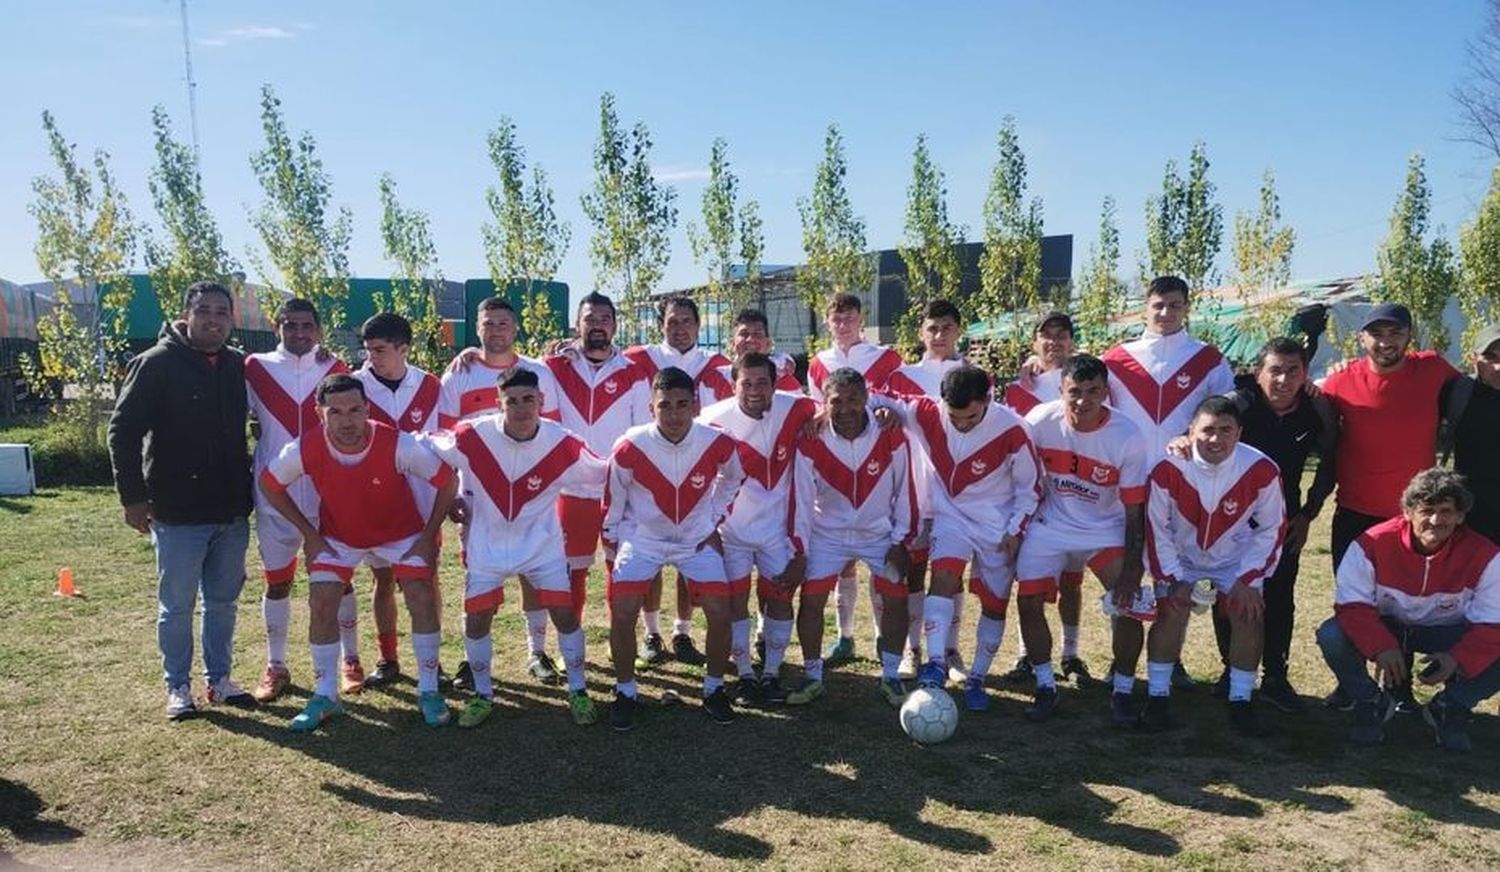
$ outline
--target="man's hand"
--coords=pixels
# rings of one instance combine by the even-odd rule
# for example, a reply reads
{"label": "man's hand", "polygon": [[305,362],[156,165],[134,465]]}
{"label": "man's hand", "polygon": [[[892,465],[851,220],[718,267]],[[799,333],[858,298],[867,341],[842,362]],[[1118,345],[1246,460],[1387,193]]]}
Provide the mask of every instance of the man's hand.
{"label": "man's hand", "polygon": [[1007,533],[1002,539],[999,546],[1002,553],[1006,555],[1013,565],[1020,545],[1021,537],[1019,536]]}
{"label": "man's hand", "polygon": [[457,354],[448,366],[448,373],[466,373],[470,368],[483,360],[483,354],[478,348],[465,348]]}
{"label": "man's hand", "polygon": [[1263,619],[1265,607],[1263,593],[1247,584],[1237,583],[1231,588],[1228,598],[1228,608],[1232,614],[1239,614],[1252,621]]}
{"label": "man's hand", "polygon": [[1111,590],[1112,601],[1116,608],[1122,612],[1129,610],[1133,605],[1141,589],[1139,577],[1132,579],[1122,572]]}
{"label": "man's hand", "polygon": [[910,553],[904,545],[897,543],[888,548],[884,560],[885,565],[900,573],[899,578],[888,579],[888,581],[896,582],[906,578],[911,573],[911,560]]}
{"label": "man's hand", "polygon": [[425,566],[435,570],[437,561],[437,534],[421,534],[406,552],[401,555],[400,561],[403,562],[412,557],[420,558]]}
{"label": "man's hand", "polygon": [[311,566],[317,559],[320,554],[326,554],[337,559],[338,554],[321,535],[315,532],[304,537],[304,552],[307,565]]}
{"label": "man's hand", "polygon": [[469,506],[464,497],[457,497],[452,502],[448,511],[447,519],[457,524],[463,525],[468,523],[470,518],[470,513]]}
{"label": "man's hand", "polygon": [[[1425,685],[1437,685],[1446,682],[1456,673],[1458,666],[1456,659],[1448,652],[1438,652],[1429,655],[1427,659],[1428,665],[1419,676],[1419,680]],[[1435,666],[1436,671],[1429,673]]]}
{"label": "man's hand", "polygon": [[1305,382],[1303,392],[1309,398],[1314,399],[1323,395],[1321,387],[1310,378]]}
{"label": "man's hand", "polygon": [[143,502],[130,505],[124,507],[124,520],[127,525],[142,535],[150,533],[151,512],[149,503]]}
{"label": "man's hand", "polygon": [[798,553],[793,556],[781,574],[776,580],[778,586],[789,592],[793,591],[804,582],[806,574],[807,559],[804,554]]}
{"label": "man's hand", "polygon": [[577,357],[577,347],[574,341],[569,338],[564,337],[552,340],[546,347],[544,355],[551,356],[562,356]]}
{"label": "man's hand", "polygon": [[1299,513],[1289,519],[1283,545],[1283,558],[1289,554],[1298,554],[1305,545],[1309,531],[1311,519],[1304,514]]}
{"label": "man's hand", "polygon": [[1019,368],[1017,381],[1024,388],[1029,390],[1034,387],[1036,378],[1046,371],[1044,365],[1039,357],[1033,354],[1024,361]]}
{"label": "man's hand", "polygon": [[1391,648],[1380,652],[1374,658],[1377,679],[1385,687],[1399,687],[1407,684],[1409,678],[1404,654],[1398,648]]}
{"label": "man's hand", "polygon": [[900,427],[903,423],[901,414],[897,411],[888,407],[877,407],[873,412],[873,417],[877,426],[882,430],[889,430]]}
{"label": "man's hand", "polygon": [[1175,582],[1170,585],[1166,601],[1176,608],[1187,609],[1192,608],[1192,595],[1195,584],[1187,582]]}
{"label": "man's hand", "polygon": [[1167,445],[1166,452],[1171,455],[1183,459],[1191,459],[1192,440],[1185,435],[1174,437]]}
{"label": "man's hand", "polygon": [[712,532],[700,542],[695,550],[701,551],[706,547],[711,548],[722,556],[723,554],[723,545],[721,537],[717,529]]}

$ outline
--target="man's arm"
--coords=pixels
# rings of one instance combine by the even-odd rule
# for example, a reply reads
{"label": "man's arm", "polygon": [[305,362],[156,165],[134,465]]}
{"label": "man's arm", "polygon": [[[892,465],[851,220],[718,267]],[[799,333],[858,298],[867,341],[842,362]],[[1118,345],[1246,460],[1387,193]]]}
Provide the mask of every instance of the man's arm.
{"label": "man's arm", "polygon": [[1279,560],[1286,524],[1285,504],[1279,475],[1272,478],[1262,486],[1250,510],[1255,525],[1248,543],[1241,551],[1237,582],[1261,591],[1266,577],[1274,570]]}
{"label": "man's arm", "polygon": [[616,444],[608,461],[604,494],[602,499],[603,517],[601,536],[606,551],[611,560],[618,547],[621,527],[633,478],[628,467],[623,461],[622,446],[628,446],[628,442],[623,437]]}
{"label": "man's arm", "polygon": [[1009,549],[1012,558],[1021,537],[1041,502],[1041,470],[1035,449],[1024,422],[1016,426],[1021,443],[1016,449],[1010,468],[1014,496],[1010,515],[1006,523],[1006,535],[1001,546]]}
{"label": "man's arm", "polygon": [[1457,670],[1466,677],[1475,678],[1488,669],[1500,656],[1500,555],[1491,560],[1482,574],[1465,614],[1469,627],[1448,653],[1454,659]]}
{"label": "man's arm", "polygon": [[1151,475],[1146,505],[1145,552],[1152,576],[1157,580],[1169,583],[1190,581],[1182,577],[1181,561],[1172,535],[1174,526],[1174,509],[1168,477],[1176,469],[1167,461],[1160,461]]}
{"label": "man's arm", "polygon": [[147,489],[144,481],[142,452],[145,436],[152,428],[157,403],[158,385],[152,358],[142,355],[131,362],[109,423],[107,441],[119,499],[125,510],[125,523],[143,534],[149,532],[150,514]]}
{"label": "man's arm", "polygon": [[1375,569],[1362,543],[1364,537],[1360,537],[1349,548],[1337,569],[1335,587],[1335,614],[1340,626],[1356,647],[1368,659],[1373,659],[1382,652],[1394,649],[1399,651],[1399,645],[1395,637],[1382,621],[1377,610]]}

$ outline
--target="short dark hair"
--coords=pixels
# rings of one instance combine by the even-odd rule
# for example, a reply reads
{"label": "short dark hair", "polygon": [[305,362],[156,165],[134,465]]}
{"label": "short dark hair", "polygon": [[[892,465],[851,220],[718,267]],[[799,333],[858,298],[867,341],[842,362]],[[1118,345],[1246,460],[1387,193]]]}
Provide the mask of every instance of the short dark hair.
{"label": "short dark hair", "polygon": [[1466,477],[1456,471],[1442,467],[1435,467],[1418,472],[1403,491],[1401,501],[1403,512],[1422,506],[1435,506],[1450,499],[1458,511],[1466,514],[1473,508],[1474,498]]}
{"label": "short dark hair", "polygon": [[1308,350],[1304,344],[1296,338],[1283,336],[1270,339],[1259,350],[1254,362],[1254,368],[1258,371],[1263,367],[1266,359],[1269,355],[1294,355],[1300,358],[1305,369],[1310,363]]}
{"label": "short dark hair", "polygon": [[864,376],[860,371],[851,367],[840,367],[829,374],[824,384],[825,393],[830,388],[841,387],[857,387],[868,392],[868,385]]}
{"label": "short dark hair", "polygon": [[731,367],[731,379],[737,383],[741,373],[747,369],[752,369],[758,367],[764,368],[774,384],[779,372],[774,361],[767,355],[757,352],[749,352],[735,359]]}
{"label": "short dark hair", "polygon": [[361,327],[360,334],[361,341],[386,340],[398,345],[410,345],[413,337],[411,325],[406,318],[391,312],[383,312],[375,315],[365,321]]}
{"label": "short dark hair", "polygon": [[755,308],[747,307],[739,311],[732,323],[736,326],[743,324],[758,324],[769,333],[769,322],[767,317],[764,312]]}
{"label": "short dark hair", "polygon": [[845,292],[840,292],[831,297],[825,309],[825,314],[829,313],[850,311],[862,312],[862,301],[856,294]]}
{"label": "short dark hair", "polygon": [[359,392],[362,402],[366,399],[364,384],[358,379],[346,373],[340,373],[327,376],[319,384],[316,391],[316,401],[319,406],[327,406],[327,395],[353,390]]}
{"label": "short dark hair", "polygon": [[923,320],[935,320],[945,318],[951,319],[961,327],[963,323],[960,311],[956,305],[947,299],[937,299],[929,302],[926,306],[923,313]]}
{"label": "short dark hair", "polygon": [[190,285],[187,289],[184,296],[184,310],[190,309],[198,298],[206,294],[213,293],[219,294],[225,297],[232,313],[234,308],[234,299],[232,293],[223,285],[217,282],[209,281],[199,281]]}
{"label": "short dark hair", "polygon": [[696,385],[693,380],[685,371],[677,367],[667,367],[658,371],[652,379],[651,388],[653,394],[662,393],[673,390],[687,390],[696,394]]}
{"label": "short dark hair", "polygon": [[1076,354],[1065,360],[1061,366],[1062,378],[1071,380],[1076,383],[1098,379],[1108,383],[1108,368],[1102,360],[1092,355],[1086,354]]}
{"label": "short dark hair", "polygon": [[509,300],[501,296],[491,296],[481,301],[477,308],[477,312],[494,311],[507,311],[511,313],[513,317],[516,316],[516,310]]}
{"label": "short dark hair", "polygon": [[580,314],[584,306],[601,306],[609,308],[612,316],[617,315],[615,306],[611,298],[597,291],[591,291],[580,299],[576,314]]}
{"label": "short dark hair", "polygon": [[1242,413],[1235,399],[1231,396],[1215,395],[1206,398],[1198,404],[1193,413],[1192,420],[1196,421],[1199,417],[1206,415],[1214,417],[1229,416],[1239,425],[1243,424]]}
{"label": "short dark hair", "polygon": [[499,390],[505,390],[511,388],[540,388],[538,374],[525,366],[513,366],[502,372],[497,381]]}
{"label": "short dark hair", "polygon": [[661,306],[659,313],[661,320],[665,322],[668,311],[675,307],[688,309],[693,315],[695,322],[702,323],[697,304],[692,298],[684,296],[674,296],[665,300]]}
{"label": "short dark hair", "polygon": [[986,372],[970,364],[963,364],[950,370],[943,378],[940,391],[942,399],[951,408],[962,408],[987,399],[990,392],[990,379]]}
{"label": "short dark hair", "polygon": [[1173,275],[1165,275],[1154,277],[1147,287],[1146,296],[1163,296],[1170,293],[1180,293],[1185,301],[1189,299],[1190,292],[1187,283],[1180,277]]}
{"label": "short dark hair", "polygon": [[310,313],[316,326],[321,327],[320,315],[314,303],[306,298],[293,297],[285,301],[279,309],[274,322],[279,326],[284,323],[287,315],[294,312]]}

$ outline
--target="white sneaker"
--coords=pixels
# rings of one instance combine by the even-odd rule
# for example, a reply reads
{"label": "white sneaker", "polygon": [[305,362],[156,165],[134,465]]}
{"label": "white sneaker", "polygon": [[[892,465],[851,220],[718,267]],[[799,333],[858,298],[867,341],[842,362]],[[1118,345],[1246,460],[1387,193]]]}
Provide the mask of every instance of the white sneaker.
{"label": "white sneaker", "polygon": [[922,662],[920,648],[907,648],[904,653],[898,669],[898,677],[903,680],[916,680]]}
{"label": "white sneaker", "polygon": [[947,652],[946,663],[949,675],[949,680],[955,683],[963,683],[969,677],[961,654],[957,650],[951,649]]}
{"label": "white sneaker", "polygon": [[254,697],[231,678],[227,676],[209,685],[206,697],[207,703],[215,705],[227,705],[239,707],[254,705]]}
{"label": "white sneaker", "polygon": [[196,706],[192,696],[190,685],[185,684],[174,688],[169,688],[167,692],[166,713],[167,719],[175,721],[194,716],[197,712]]}

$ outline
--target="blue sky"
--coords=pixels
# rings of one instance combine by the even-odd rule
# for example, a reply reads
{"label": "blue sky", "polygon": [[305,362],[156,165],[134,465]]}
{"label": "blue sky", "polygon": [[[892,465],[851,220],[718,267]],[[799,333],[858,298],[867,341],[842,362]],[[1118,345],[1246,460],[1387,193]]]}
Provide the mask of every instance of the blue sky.
{"label": "blue sky", "polygon": [[[442,266],[450,279],[483,276],[483,191],[492,182],[483,136],[503,113],[513,117],[531,158],[547,168],[574,239],[561,276],[577,290],[593,285],[579,196],[589,185],[600,92],[613,91],[625,122],[647,121],[656,142],[656,170],[678,188],[680,219],[668,286],[701,281],[680,226],[697,216],[710,141],[724,136],[744,194],[759,200],[766,225],[768,263],[800,261],[796,198],[808,192],[827,123],[842,125],[848,148],[850,190],[873,247],[893,247],[900,239],[913,140],[922,131],[948,179],[950,214],[976,237],[1000,119],[1014,114],[1030,165],[1031,190],[1044,200],[1047,232],[1075,234],[1075,274],[1094,238],[1102,196],[1118,200],[1125,276],[1134,277],[1146,197],[1159,187],[1163,163],[1205,140],[1227,222],[1220,268],[1228,270],[1232,215],[1253,208],[1262,170],[1275,168],[1285,218],[1298,230],[1294,275],[1313,279],[1370,270],[1411,151],[1424,153],[1434,194],[1433,220],[1454,234],[1484,194],[1491,164],[1478,149],[1459,142],[1450,90],[1462,75],[1464,43],[1484,24],[1482,0],[1434,3],[779,3],[205,3],[190,4],[205,187],[235,256],[257,244],[244,212],[261,198],[247,158],[259,146],[258,89],[266,81],[278,88],[290,127],[315,133],[338,202],[355,212],[352,266],[359,276],[388,273],[379,238],[378,177],[391,171],[406,204],[430,212]],[[176,0],[9,4],[5,58],[0,74],[0,277],[35,280],[34,223],[26,211],[32,177],[50,171],[38,117],[48,107],[79,150],[108,149],[138,217],[154,220],[145,183],[152,159],[149,110],[161,102],[187,136],[181,33]]]}

